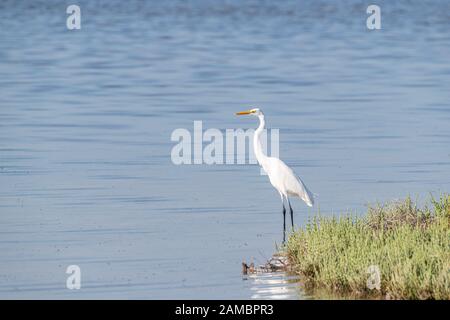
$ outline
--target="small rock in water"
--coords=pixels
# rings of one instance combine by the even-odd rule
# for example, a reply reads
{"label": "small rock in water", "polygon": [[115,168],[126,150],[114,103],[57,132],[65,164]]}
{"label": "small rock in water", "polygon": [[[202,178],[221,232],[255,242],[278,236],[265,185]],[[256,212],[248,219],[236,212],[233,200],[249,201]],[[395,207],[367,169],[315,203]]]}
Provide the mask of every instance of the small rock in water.
{"label": "small rock in water", "polygon": [[256,273],[255,267],[253,262],[249,265],[246,264],[248,263],[242,262],[242,271],[243,275],[252,274],[252,273]]}
{"label": "small rock in water", "polygon": [[242,262],[242,274],[244,275],[258,273],[263,273],[279,271],[284,271],[288,270],[289,265],[287,259],[284,255],[276,254],[271,258],[263,265],[261,265],[255,268],[253,261],[249,266],[246,262]]}

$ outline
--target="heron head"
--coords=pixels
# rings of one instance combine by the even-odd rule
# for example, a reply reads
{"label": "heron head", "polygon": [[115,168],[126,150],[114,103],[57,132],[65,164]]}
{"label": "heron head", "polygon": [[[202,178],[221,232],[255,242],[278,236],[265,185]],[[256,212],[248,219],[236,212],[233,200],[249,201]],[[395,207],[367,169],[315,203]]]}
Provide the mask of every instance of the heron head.
{"label": "heron head", "polygon": [[249,110],[238,112],[237,111],[236,115],[249,115],[258,116],[263,115],[262,111],[258,108],[254,108]]}

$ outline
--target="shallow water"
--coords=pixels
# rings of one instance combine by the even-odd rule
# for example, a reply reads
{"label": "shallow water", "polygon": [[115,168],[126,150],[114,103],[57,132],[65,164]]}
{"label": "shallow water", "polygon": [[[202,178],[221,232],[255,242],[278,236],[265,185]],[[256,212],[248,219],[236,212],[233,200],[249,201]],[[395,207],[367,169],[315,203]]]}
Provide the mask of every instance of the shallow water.
{"label": "shallow water", "polygon": [[299,284],[299,278],[291,275],[288,275],[284,272],[272,272],[270,273],[261,273],[250,275],[243,278],[249,283],[245,287],[252,292],[250,299],[263,299],[267,300],[284,299],[297,299],[295,298],[307,299],[312,298],[303,292]]}
{"label": "shallow water", "polygon": [[[353,209],[362,214],[367,202],[383,201],[410,195],[424,198],[431,192],[449,191],[450,183],[450,89],[450,3],[446,1],[394,3],[379,0],[382,11],[382,30],[369,32],[365,27],[366,5],[363,1],[188,1],[78,1],[82,11],[82,30],[66,31],[66,2],[56,1],[0,1],[0,282],[0,298],[277,298],[306,298],[301,291],[283,285],[285,275],[266,275],[262,278],[243,280],[240,273],[242,260],[264,263],[275,250],[275,243],[281,240],[282,219],[279,197],[255,165],[173,165],[170,159],[172,130],[181,127],[193,131],[193,120],[202,120],[204,128],[245,128],[257,126],[254,118],[236,118],[232,113],[256,105],[264,110],[269,128],[280,128],[280,155],[317,195],[317,207],[326,215]],[[82,290],[66,290],[66,266],[78,264],[82,271]],[[293,202],[296,225],[302,226],[313,212],[298,200]]]}

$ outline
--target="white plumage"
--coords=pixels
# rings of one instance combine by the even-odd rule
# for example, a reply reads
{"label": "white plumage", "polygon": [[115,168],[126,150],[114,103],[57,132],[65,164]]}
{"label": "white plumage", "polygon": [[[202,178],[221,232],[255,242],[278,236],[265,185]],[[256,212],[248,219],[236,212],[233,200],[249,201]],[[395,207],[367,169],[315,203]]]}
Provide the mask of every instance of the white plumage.
{"label": "white plumage", "polygon": [[280,194],[283,207],[284,230],[283,237],[283,243],[285,239],[285,201],[288,203],[291,215],[292,229],[293,227],[293,211],[289,200],[289,196],[295,196],[301,198],[308,206],[312,206],[314,203],[314,199],[312,194],[300,178],[295,174],[293,170],[289,167],[280,159],[266,156],[262,151],[261,136],[265,126],[265,120],[263,112],[258,108],[236,113],[238,115],[253,115],[258,117],[260,122],[258,127],[254,135],[254,143],[253,143],[255,155],[258,162],[267,174],[272,185]]}
{"label": "white plumage", "polygon": [[274,187],[280,194],[286,198],[289,196],[296,196],[302,199],[308,206],[312,207],[314,203],[313,195],[307,188],[301,179],[295,174],[293,170],[289,167],[281,160],[277,158],[271,157],[267,157],[266,161],[269,165],[264,166],[260,163],[268,175],[271,183]]}

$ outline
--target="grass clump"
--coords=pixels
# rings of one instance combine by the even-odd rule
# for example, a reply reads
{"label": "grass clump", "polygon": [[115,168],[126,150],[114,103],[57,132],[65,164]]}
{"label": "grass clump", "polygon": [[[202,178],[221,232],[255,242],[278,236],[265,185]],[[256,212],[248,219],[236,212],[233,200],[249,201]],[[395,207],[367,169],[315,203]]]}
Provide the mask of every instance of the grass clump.
{"label": "grass clump", "polygon": [[[293,270],[303,276],[306,287],[326,289],[345,294],[359,295],[365,297],[385,297],[395,299],[450,299],[450,195],[442,195],[439,200],[431,199],[431,207],[418,208],[410,199],[370,207],[366,216],[359,217],[348,214],[338,217],[328,217],[316,216],[309,221],[305,228],[295,232],[289,237],[285,248]],[[374,274],[374,267],[379,271],[379,282]]]}

